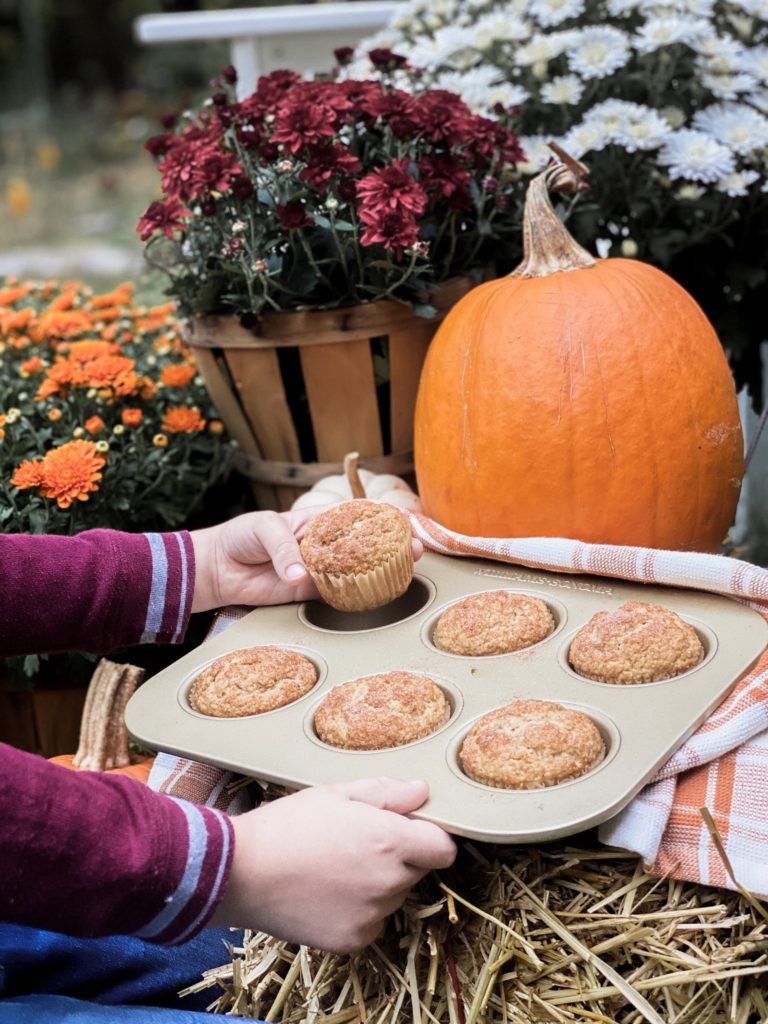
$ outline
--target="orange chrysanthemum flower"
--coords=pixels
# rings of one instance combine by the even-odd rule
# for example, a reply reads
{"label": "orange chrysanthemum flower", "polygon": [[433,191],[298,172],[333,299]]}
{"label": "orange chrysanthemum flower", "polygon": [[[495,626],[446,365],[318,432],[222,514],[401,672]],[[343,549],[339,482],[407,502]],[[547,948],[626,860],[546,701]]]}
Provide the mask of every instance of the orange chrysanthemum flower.
{"label": "orange chrysanthemum flower", "polygon": [[162,425],[164,430],[169,433],[197,433],[204,429],[206,422],[201,416],[199,409],[195,407],[172,407],[167,410],[163,418]]}
{"label": "orange chrysanthemum flower", "polygon": [[46,377],[41,384],[35,397],[38,401],[64,392],[75,383],[76,368],[67,361],[61,361],[56,363],[47,370]]}
{"label": "orange chrysanthemum flower", "polygon": [[22,490],[41,486],[43,479],[43,460],[24,460],[15,471],[11,478],[11,482],[17,489]]}
{"label": "orange chrysanthemum flower", "polygon": [[140,397],[146,401],[148,401],[155,397],[157,391],[157,387],[155,383],[150,377],[143,376],[138,379],[138,393]]}
{"label": "orange chrysanthemum flower", "polygon": [[109,390],[112,394],[123,396],[135,394],[138,389],[138,377],[134,369],[135,361],[126,357],[113,355],[99,357],[84,364],[82,368],[84,377],[83,386]]}
{"label": "orange chrysanthemum flower", "polygon": [[26,307],[18,311],[11,311],[0,314],[0,332],[7,334],[11,332],[25,329],[30,322],[34,314],[34,310],[30,307]]}
{"label": "orange chrysanthemum flower", "polygon": [[49,410],[47,414],[48,419],[53,422],[56,422],[62,418],[63,413],[61,409],[57,407],[54,407]]}
{"label": "orange chrysanthemum flower", "polygon": [[102,478],[101,470],[106,461],[102,455],[97,453],[95,442],[77,439],[69,442],[48,452],[42,462],[43,477],[39,493],[44,497],[54,499],[60,508],[68,508],[75,500],[87,501],[90,493],[98,490],[98,483]]}
{"label": "orange chrysanthemum flower", "polygon": [[25,377],[38,373],[44,368],[44,362],[39,356],[35,356],[21,362],[19,369],[21,375]]}
{"label": "orange chrysanthemum flower", "polygon": [[104,430],[105,424],[102,418],[97,415],[95,415],[88,418],[85,422],[84,426],[86,431],[93,436],[97,435]]}
{"label": "orange chrysanthemum flower", "polygon": [[121,348],[115,343],[99,339],[84,339],[79,341],[63,343],[57,346],[58,350],[64,353],[69,360],[82,364],[100,357],[118,354]]}
{"label": "orange chrysanthemum flower", "polygon": [[49,312],[41,315],[34,324],[30,333],[36,342],[49,341],[58,338],[67,338],[76,336],[92,328],[92,320],[88,313],[78,310],[71,310],[58,312]]}
{"label": "orange chrysanthemum flower", "polygon": [[29,293],[32,287],[31,283],[26,283],[20,285],[8,287],[0,291],[0,306],[10,306],[14,304],[20,299]]}
{"label": "orange chrysanthemum flower", "polygon": [[121,421],[125,427],[138,427],[141,423],[143,416],[143,411],[138,408],[125,408],[121,414]]}
{"label": "orange chrysanthemum flower", "polygon": [[191,381],[195,375],[196,371],[195,367],[189,364],[171,364],[164,367],[161,373],[161,381],[165,386],[180,388],[186,387]]}
{"label": "orange chrysanthemum flower", "polygon": [[111,292],[98,296],[94,296],[90,301],[89,306],[93,309],[100,309],[113,306],[120,306],[131,302],[134,288],[133,284],[129,283],[124,283],[119,285]]}
{"label": "orange chrysanthemum flower", "polygon": [[67,311],[71,309],[74,303],[77,294],[75,289],[71,288],[65,290],[52,301],[48,308],[48,312],[56,312]]}

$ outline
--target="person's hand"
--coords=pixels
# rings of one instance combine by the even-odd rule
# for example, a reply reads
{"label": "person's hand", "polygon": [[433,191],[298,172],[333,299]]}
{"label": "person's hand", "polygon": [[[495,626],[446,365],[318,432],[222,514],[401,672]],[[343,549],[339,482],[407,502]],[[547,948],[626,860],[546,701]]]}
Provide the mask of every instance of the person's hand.
{"label": "person's hand", "polygon": [[[315,599],[318,593],[304,565],[299,548],[299,541],[309,521],[322,511],[324,506],[281,513],[262,511],[245,514],[213,527],[191,532],[195,556],[196,570],[192,612],[199,612],[232,604],[267,605]],[[418,559],[423,551],[422,544],[414,539],[414,557]]]}
{"label": "person's hand", "polygon": [[452,838],[437,825],[405,817],[425,801],[428,791],[427,782],[374,778],[305,789],[232,819],[235,832],[234,856],[229,884],[210,924],[255,929],[288,941],[334,952],[358,951],[377,937],[389,915],[402,905],[411,887],[430,870],[450,867],[457,852]]}

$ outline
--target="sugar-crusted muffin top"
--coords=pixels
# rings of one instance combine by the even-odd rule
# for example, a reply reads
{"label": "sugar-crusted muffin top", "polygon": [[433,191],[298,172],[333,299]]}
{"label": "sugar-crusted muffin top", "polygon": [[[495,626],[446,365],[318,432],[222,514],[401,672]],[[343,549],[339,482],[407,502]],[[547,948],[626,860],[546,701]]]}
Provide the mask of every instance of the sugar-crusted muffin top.
{"label": "sugar-crusted muffin top", "polygon": [[371,571],[390,558],[412,539],[409,521],[395,506],[356,498],[328,508],[311,521],[300,544],[302,556],[309,570],[333,574],[345,574]]}
{"label": "sugar-crusted muffin top", "polygon": [[472,726],[463,742],[459,757],[462,768],[469,777],[488,786],[512,789],[534,789],[548,787],[577,778],[596,766],[605,757],[605,744],[594,722],[584,713],[547,700],[521,699],[487,713]]}
{"label": "sugar-crusted muffin top", "polygon": [[432,638],[436,647],[451,653],[467,656],[488,656],[515,651],[539,642],[553,631],[555,624],[553,616],[547,604],[538,598],[505,590],[496,590],[470,595],[454,603],[443,612],[435,627]]}
{"label": "sugar-crusted muffin top", "polygon": [[360,678],[339,685],[329,692],[315,713],[314,723],[318,736],[324,741],[334,746],[347,749],[372,750],[400,746],[430,734],[448,721],[451,710],[449,702],[440,686],[429,677],[405,671],[393,671]]}
{"label": "sugar-crusted muffin top", "polygon": [[220,657],[200,672],[190,688],[189,701],[192,707],[204,714],[219,717],[233,717],[261,713],[283,706],[296,700],[310,690],[317,683],[318,673],[314,663],[298,652],[275,646],[267,645],[241,649]]}
{"label": "sugar-crusted muffin top", "polygon": [[568,661],[579,674],[596,681],[619,684],[651,682],[673,677],[691,669],[701,661],[704,653],[701,641],[694,628],[673,611],[655,603],[630,600],[612,612],[604,611],[596,613],[577,634],[570,645]]}

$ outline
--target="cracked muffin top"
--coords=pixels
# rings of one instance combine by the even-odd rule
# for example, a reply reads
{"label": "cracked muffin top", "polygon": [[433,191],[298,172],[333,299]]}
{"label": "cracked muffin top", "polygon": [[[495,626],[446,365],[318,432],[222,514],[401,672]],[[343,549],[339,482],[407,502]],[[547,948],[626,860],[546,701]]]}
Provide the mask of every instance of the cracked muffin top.
{"label": "cracked muffin top", "polygon": [[404,545],[411,543],[411,529],[408,520],[395,506],[356,498],[328,508],[311,521],[300,544],[302,556],[309,570],[332,574],[366,573],[373,570],[402,551]]}
{"label": "cracked muffin top", "polygon": [[477,721],[468,732],[461,747],[459,758],[463,771],[474,780],[495,788],[518,789],[535,789],[553,786],[579,777],[595,767],[605,756],[605,744],[594,722],[584,713],[550,701],[521,699],[490,712]]}
{"label": "cracked muffin top", "polygon": [[674,677],[692,668],[700,662],[704,653],[701,641],[694,628],[669,609],[654,603],[630,601],[611,612],[597,612],[577,634],[571,643],[568,656],[569,663],[579,674],[596,681],[617,684],[646,683]]}
{"label": "cracked muffin top", "polygon": [[291,703],[309,691],[317,683],[318,673],[314,664],[300,653],[275,646],[258,646],[238,650],[222,656],[201,671],[195,679],[189,693],[190,706],[201,713],[217,717],[233,717],[263,713]]}
{"label": "cracked muffin top", "polygon": [[345,682],[331,690],[316,711],[314,722],[318,736],[326,743],[343,749],[374,750],[404,745],[431,734],[448,721],[451,711],[450,704],[442,689],[429,677],[405,671],[391,671]]}
{"label": "cracked muffin top", "polygon": [[525,648],[542,640],[552,632],[555,626],[554,618],[547,604],[538,598],[505,590],[498,590],[470,595],[453,604],[442,613],[435,627],[432,638],[435,645],[442,650],[464,656],[488,656],[506,653]]}

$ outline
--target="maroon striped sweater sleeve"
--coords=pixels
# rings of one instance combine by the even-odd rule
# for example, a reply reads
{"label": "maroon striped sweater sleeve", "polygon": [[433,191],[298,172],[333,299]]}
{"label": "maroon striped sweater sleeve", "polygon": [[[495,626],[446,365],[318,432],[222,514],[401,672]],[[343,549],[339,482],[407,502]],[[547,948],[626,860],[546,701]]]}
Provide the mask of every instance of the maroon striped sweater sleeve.
{"label": "maroon striped sweater sleeve", "polygon": [[177,642],[182,639],[188,623],[194,582],[194,557],[189,533],[132,534],[100,529],[70,537],[46,535],[0,535],[0,655],[76,650],[100,653],[144,642]]}
{"label": "maroon striped sweater sleeve", "polygon": [[134,779],[109,773],[73,771],[0,743],[0,822],[0,911],[4,920],[79,936],[134,934],[158,943],[175,944],[194,936],[208,921],[228,880],[232,850],[232,822],[220,812],[158,794]]}
{"label": "maroon striped sweater sleeve", "polygon": [[[227,881],[232,857],[232,825],[220,812],[158,794],[135,780],[114,774],[72,771],[0,743],[0,915],[6,920],[76,935],[133,934],[169,945],[187,940],[203,927],[216,907]],[[130,534],[95,529],[73,537],[0,535],[0,655],[65,650],[105,651],[142,642],[173,642],[182,639],[187,626],[194,584],[194,553],[188,533]]]}

